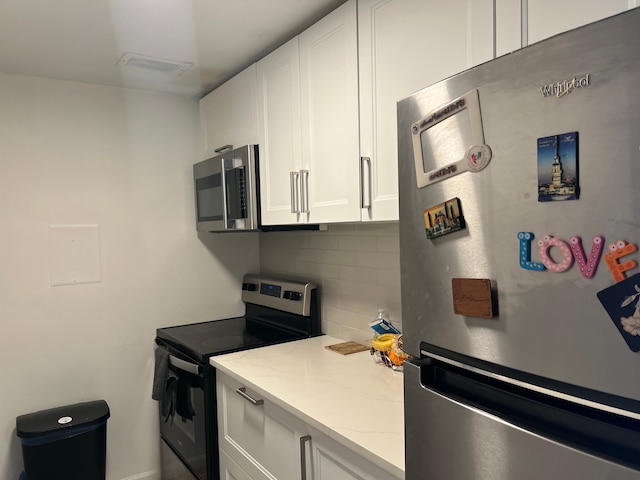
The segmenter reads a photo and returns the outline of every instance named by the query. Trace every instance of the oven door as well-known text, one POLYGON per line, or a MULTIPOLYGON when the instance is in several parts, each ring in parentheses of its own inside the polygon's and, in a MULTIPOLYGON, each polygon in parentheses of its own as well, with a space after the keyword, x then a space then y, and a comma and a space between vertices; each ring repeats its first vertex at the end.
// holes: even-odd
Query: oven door
POLYGON ((205 399, 204 375, 203 366, 187 361, 172 354, 169 357, 169 367, 170 373, 167 380, 164 397, 160 402, 159 412, 161 437, 172 450, 198 479, 203 480, 207 479, 205 399))
POLYGON ((185 465, 182 461, 167 444, 163 439, 160 439, 161 476, 161 480, 199 480, 185 465))
POLYGON ((204 232, 214 232, 240 230, 257 230, 256 190, 255 185, 256 178, 255 169, 256 146, 250 145, 222 154, 194 165, 194 177, 197 225, 197 230, 204 232))

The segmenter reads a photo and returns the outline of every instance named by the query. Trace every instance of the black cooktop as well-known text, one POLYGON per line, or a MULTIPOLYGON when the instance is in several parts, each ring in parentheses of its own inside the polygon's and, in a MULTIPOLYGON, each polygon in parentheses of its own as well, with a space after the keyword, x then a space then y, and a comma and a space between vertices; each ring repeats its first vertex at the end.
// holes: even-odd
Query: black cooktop
POLYGON ((157 329, 157 342, 171 347, 192 360, 207 366, 209 356, 223 354, 305 338, 320 334, 319 305, 316 286, 310 283, 278 279, 248 274, 243 279, 242 298, 245 303, 246 311, 244 316, 157 329))
POLYGON ((227 319, 157 329, 157 339, 164 341, 190 358, 206 365, 210 356, 259 347, 309 337, 307 332, 280 328, 255 318, 244 316, 227 319))

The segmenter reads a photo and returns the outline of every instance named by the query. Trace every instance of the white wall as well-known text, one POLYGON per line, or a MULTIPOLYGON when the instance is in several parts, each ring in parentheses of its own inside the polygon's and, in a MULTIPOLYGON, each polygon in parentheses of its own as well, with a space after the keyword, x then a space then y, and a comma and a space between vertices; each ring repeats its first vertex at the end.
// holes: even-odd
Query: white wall
POLYGON ((327 231, 273 232, 260 234, 260 253, 261 269, 263 273, 314 280, 321 288, 322 327, 323 333, 343 339, 364 342, 370 341, 373 333, 368 324, 376 317, 378 308, 384 308, 394 325, 401 329, 400 271, 398 223, 383 223, 379 224, 359 224, 329 225, 327 231))
POLYGON ((150 399, 153 364, 153 341, 156 327, 234 316, 242 311, 239 288, 242 273, 258 270, 258 234, 197 236, 194 224, 191 164, 198 160, 198 106, 195 100, 128 90, 18 76, 0 75, 0 344, 0 479, 16 480, 22 468, 20 443, 15 431, 16 415, 93 399, 105 399, 112 410, 108 426, 107 479, 156 476, 159 463, 156 403, 150 399), (51 287, 51 268, 58 259, 50 253, 48 225, 99 225, 99 252, 81 258, 80 262, 98 262, 100 282, 51 287))

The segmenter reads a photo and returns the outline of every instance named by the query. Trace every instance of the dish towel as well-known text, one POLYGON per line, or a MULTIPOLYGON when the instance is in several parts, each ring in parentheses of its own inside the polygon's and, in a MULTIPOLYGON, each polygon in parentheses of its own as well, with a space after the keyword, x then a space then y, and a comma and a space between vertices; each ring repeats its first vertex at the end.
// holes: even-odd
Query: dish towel
POLYGON ((160 401, 164 398, 168 379, 169 367, 169 353, 168 349, 162 346, 157 346, 155 350, 155 364, 153 385, 152 394, 152 399, 160 401))
POLYGON ((161 415, 164 419, 165 423, 170 422, 172 425, 176 412, 178 381, 178 377, 173 372, 169 371, 162 399, 160 402, 160 411, 161 415))
POLYGON ((196 413, 193 407, 193 401, 191 393, 192 389, 202 389, 202 386, 198 387, 194 380, 185 376, 181 376, 178 380, 177 384, 175 400, 175 413, 181 417, 183 422, 187 420, 192 420, 196 413))

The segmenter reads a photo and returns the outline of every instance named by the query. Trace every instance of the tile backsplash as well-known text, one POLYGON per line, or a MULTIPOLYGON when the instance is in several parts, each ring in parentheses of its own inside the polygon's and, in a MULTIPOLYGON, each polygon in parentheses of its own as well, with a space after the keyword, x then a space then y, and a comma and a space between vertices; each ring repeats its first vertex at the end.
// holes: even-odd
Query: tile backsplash
POLYGON ((319 285, 321 296, 322 332, 344 340, 368 342, 374 333, 367 324, 376 317, 379 308, 384 309, 392 323, 401 330, 399 239, 397 223, 377 223, 373 224, 351 224, 329 225, 327 230, 319 231, 276 232, 260 233, 260 259, 261 273, 313 281, 319 285))

